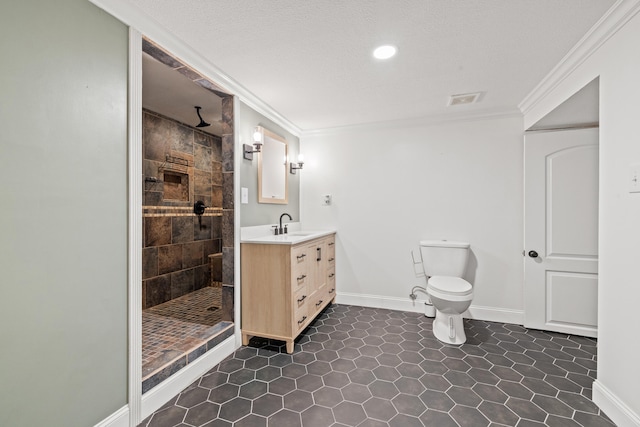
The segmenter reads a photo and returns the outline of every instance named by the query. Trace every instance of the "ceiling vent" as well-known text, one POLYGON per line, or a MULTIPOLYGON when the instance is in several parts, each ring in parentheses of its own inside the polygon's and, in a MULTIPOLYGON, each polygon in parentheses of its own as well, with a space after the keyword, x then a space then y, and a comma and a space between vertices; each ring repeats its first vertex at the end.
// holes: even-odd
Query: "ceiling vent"
POLYGON ((482 92, 478 92, 476 93, 471 93, 454 95, 450 96, 448 106, 451 106, 474 103, 479 101, 482 92))

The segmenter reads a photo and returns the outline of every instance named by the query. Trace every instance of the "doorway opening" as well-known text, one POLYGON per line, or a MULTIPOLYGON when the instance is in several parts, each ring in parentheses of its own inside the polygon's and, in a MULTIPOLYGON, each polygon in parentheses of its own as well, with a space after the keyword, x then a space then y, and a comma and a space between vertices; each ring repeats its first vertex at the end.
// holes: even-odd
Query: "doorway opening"
POLYGON ((234 190, 233 169, 234 149, 233 96, 149 40, 143 37, 142 44, 142 247, 142 394, 147 392, 234 334, 234 214, 233 206, 234 190))
POLYGON ((525 327, 597 338, 598 264, 599 107, 599 79, 596 78, 539 121, 526 132, 524 140, 524 201, 524 265, 525 327))

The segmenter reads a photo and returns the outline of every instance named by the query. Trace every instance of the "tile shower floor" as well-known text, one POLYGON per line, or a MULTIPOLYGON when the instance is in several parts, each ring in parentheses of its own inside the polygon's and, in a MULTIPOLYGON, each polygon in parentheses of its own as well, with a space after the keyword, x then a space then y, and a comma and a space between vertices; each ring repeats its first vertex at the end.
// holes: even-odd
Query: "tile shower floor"
POLYGON ((143 311, 142 318, 142 375, 144 380, 177 357, 203 344, 211 335, 212 327, 220 322, 221 287, 206 287, 143 311))
POLYGON ((283 342, 253 338, 248 346, 242 347, 175 397, 140 425, 148 427, 191 426, 226 427, 271 426, 284 427, 349 426, 372 427, 380 426, 491 427, 505 426, 532 427, 615 426, 590 399, 592 383, 596 376, 596 339, 526 329, 517 325, 465 320, 468 341, 462 346, 443 345, 431 333, 432 320, 420 314, 333 304, 328 307, 297 340, 293 356, 286 354, 283 342))

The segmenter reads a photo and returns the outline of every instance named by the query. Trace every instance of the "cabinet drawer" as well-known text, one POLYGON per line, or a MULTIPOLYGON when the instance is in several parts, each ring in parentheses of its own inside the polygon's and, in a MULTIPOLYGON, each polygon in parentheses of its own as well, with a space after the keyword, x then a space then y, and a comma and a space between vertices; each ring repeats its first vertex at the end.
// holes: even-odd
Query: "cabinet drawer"
POLYGON ((325 306, 328 300, 328 293, 325 291, 321 292, 316 292, 310 302, 309 311, 315 315, 319 310, 325 306))
POLYGON ((292 288, 292 293, 296 293, 299 289, 305 288, 311 279, 310 274, 306 266, 300 266, 293 269, 292 271, 291 284, 292 282, 291 290, 292 288))
POLYGON ((329 265, 335 265, 335 237, 332 236, 332 237, 326 239, 327 251, 327 261, 329 265))
POLYGON ((291 264, 292 270, 300 268, 306 268, 311 262, 314 254, 310 253, 310 248, 307 246, 301 246, 292 248, 291 253, 291 264))
POLYGON ((309 312, 308 307, 308 303, 305 303, 303 307, 299 310, 294 313, 294 321, 292 327, 295 335, 308 324, 308 320, 311 313, 309 312))
POLYGON ((335 282, 328 284, 327 289, 327 294, 329 299, 333 299, 336 295, 336 293, 335 282))
POLYGON ((327 268, 327 285, 331 288, 335 288, 336 284, 336 268, 337 267, 334 266, 327 268))
POLYGON ((335 274, 335 266, 334 266, 327 269, 327 283, 326 290, 328 298, 331 299, 336 296, 335 295, 335 285, 336 281, 335 274))
POLYGON ((305 286, 296 292, 293 297, 293 303, 292 301, 293 307, 294 317, 296 317, 300 311, 305 311, 306 315, 306 309, 308 305, 309 296, 307 292, 307 287, 305 286))
POLYGON ((327 269, 327 283, 334 283, 335 281, 335 266, 332 266, 327 269))
POLYGON ((300 289, 306 286, 311 280, 311 279, 312 255, 308 246, 292 247, 291 256, 291 273, 292 293, 296 293, 300 289))

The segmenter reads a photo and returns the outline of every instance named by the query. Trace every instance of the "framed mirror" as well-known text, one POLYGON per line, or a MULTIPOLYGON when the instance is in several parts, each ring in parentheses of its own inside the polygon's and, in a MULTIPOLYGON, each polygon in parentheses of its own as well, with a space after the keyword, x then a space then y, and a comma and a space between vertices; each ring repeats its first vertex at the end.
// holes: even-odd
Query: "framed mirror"
POLYGON ((263 143, 258 161, 258 203, 284 204, 288 203, 287 149, 287 142, 283 137, 272 132, 258 125, 257 131, 261 133, 263 143))

